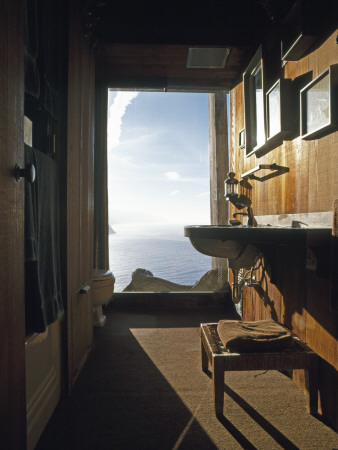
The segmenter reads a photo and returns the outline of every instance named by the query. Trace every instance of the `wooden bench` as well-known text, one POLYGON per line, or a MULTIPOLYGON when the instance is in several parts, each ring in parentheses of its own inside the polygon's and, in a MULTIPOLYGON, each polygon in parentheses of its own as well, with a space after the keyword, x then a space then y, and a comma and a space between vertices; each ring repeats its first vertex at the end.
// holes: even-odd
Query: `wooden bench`
POLYGON ((208 373, 208 363, 210 363, 212 370, 212 375, 214 402, 215 412, 217 416, 223 416, 224 398, 224 377, 225 371, 273 370, 280 370, 278 371, 301 369, 305 370, 307 405, 308 411, 312 414, 316 414, 318 407, 318 383, 317 385, 318 358, 316 354, 296 336, 293 336, 294 344, 291 349, 278 352, 244 353, 229 353, 225 348, 217 333, 217 323, 201 323, 201 346, 202 368, 203 372, 208 373))

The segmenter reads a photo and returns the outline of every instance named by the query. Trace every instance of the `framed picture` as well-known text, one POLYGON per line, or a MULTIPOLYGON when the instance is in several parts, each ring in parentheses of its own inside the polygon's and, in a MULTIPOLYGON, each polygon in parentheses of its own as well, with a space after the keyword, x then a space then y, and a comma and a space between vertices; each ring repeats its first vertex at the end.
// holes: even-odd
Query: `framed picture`
POLYGON ((243 149, 244 147, 245 149, 245 129, 243 128, 239 133, 239 148, 243 149))
POLYGON ((306 140, 316 138, 330 132, 337 127, 337 93, 338 65, 332 65, 320 75, 307 85, 300 91, 300 107, 301 137, 306 140))
POLYGON ((281 141, 291 134, 292 128, 294 108, 292 108, 293 99, 292 90, 292 81, 288 79, 278 79, 266 93, 266 125, 267 143, 269 144, 273 142, 281 141))
POLYGON ((281 83, 279 79, 269 90, 266 95, 267 119, 267 137, 268 139, 276 135, 281 132, 281 87, 280 85, 281 83))
MULTIPOLYGON (((270 47, 261 45, 250 62, 243 75, 244 103, 244 130, 245 138, 244 157, 251 157, 254 153, 256 157, 262 156, 270 149, 267 145, 268 141, 266 130, 266 95, 267 89, 276 79, 280 73, 280 55, 275 44, 270 47)), ((276 41, 280 46, 280 42, 276 41)))
POLYGON ((281 47, 282 59, 284 62, 289 61, 296 61, 303 57, 317 38, 319 31, 318 18, 321 18, 322 14, 322 9, 326 7, 320 4, 322 2, 296 1, 282 22, 281 27, 281 47))
POLYGON ((265 144, 266 140, 265 131, 264 108, 264 76, 262 52, 262 46, 257 51, 243 75, 245 122, 245 156, 250 156, 256 152, 261 147, 265 144))

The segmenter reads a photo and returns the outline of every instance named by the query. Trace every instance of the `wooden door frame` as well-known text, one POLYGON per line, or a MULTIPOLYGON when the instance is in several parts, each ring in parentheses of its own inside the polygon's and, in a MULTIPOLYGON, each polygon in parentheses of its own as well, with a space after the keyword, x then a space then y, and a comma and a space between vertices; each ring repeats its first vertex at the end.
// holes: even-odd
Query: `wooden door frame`
POLYGON ((14 175, 14 168, 16 163, 24 165, 23 129, 24 101, 24 0, 7 0, 1 8, 0 21, 0 256, 0 281, 1 285, 0 308, 0 434, 0 448, 21 449, 26 448, 26 410, 25 387, 25 332, 24 279, 24 181, 16 182, 14 175))

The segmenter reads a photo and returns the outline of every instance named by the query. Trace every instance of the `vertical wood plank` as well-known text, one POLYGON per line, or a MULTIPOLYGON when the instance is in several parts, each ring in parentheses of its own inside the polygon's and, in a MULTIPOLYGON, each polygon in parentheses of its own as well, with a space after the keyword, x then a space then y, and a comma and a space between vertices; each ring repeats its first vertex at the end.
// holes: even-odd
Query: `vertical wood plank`
POLYGON ((13 170, 16 163, 24 165, 23 133, 24 97, 24 60, 23 21, 24 5, 22 0, 8 0, 2 3, 0 17, 0 179, 0 281, 1 285, 0 308, 0 448, 22 449, 26 447, 25 364, 24 267, 24 182, 17 183, 13 175, 13 170))
POLYGON ((67 300, 68 356, 68 388, 71 388, 89 352, 92 342, 92 289, 85 295, 81 295, 77 292, 85 284, 91 286, 93 266, 93 239, 94 179, 94 135, 95 65, 93 52, 83 37, 80 20, 80 4, 78 0, 72 0, 70 4, 68 79, 68 117, 67 190, 67 300))
POLYGON ((208 107, 209 115, 209 154, 210 176, 210 198, 211 224, 218 225, 228 223, 228 210, 224 195, 224 181, 229 171, 228 144, 227 117, 227 97, 225 91, 220 91, 209 95, 208 107))
POLYGON ((334 203, 333 219, 332 232, 331 259, 331 291, 330 296, 331 310, 334 312, 338 312, 338 199, 336 199, 334 203))
MULTIPOLYGON (((225 91, 219 91, 208 95, 208 102, 209 130, 209 161, 210 183, 210 223, 214 225, 219 225, 228 223, 229 215, 229 208, 224 196, 224 181, 229 171, 228 130, 227 95, 225 91)), ((228 277, 228 265, 226 259, 212 257, 212 267, 221 271, 222 281, 226 281, 228 277)))
POLYGON ((208 357, 204 347, 203 338, 201 340, 201 361, 202 371, 206 373, 207 373, 208 369, 208 357))
POLYGON ((221 417, 223 415, 224 401, 224 364, 222 358, 218 358, 215 355, 212 359, 212 372, 213 390, 214 402, 215 412, 217 417, 221 417))

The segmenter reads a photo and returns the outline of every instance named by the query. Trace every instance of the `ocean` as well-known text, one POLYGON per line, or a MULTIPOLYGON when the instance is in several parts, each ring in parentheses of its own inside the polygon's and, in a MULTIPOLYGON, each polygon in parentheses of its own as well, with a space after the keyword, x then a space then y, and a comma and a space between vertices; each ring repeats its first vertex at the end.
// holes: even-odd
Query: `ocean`
POLYGON ((147 269, 156 277, 162 278, 178 284, 191 285, 195 284, 207 271, 211 270, 211 257, 202 254, 195 250, 188 237, 184 237, 184 225, 146 225, 113 225, 115 234, 109 234, 109 253, 110 269, 115 277, 115 292, 121 292, 130 283, 133 271, 138 268, 147 269))

